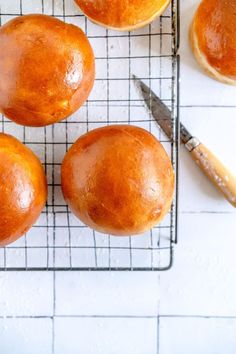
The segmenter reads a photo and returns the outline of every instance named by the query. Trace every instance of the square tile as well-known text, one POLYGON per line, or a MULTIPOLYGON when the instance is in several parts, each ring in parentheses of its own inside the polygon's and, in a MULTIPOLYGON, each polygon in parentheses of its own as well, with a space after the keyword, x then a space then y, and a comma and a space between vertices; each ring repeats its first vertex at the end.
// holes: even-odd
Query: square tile
POLYGON ((0 318, 0 352, 6 354, 19 354, 19 349, 21 353, 28 354, 32 354, 32 350, 34 354, 52 354, 52 323, 51 319, 45 318, 46 319, 40 318, 0 318))
POLYGON ((53 311, 53 292, 52 273, 48 272, 9 272, 0 272, 0 286, 1 290, 0 305, 0 316, 8 316, 12 315, 17 316, 40 316, 51 315, 53 311))
POLYGON ((116 273, 110 272, 90 272, 85 273, 81 272, 71 273, 56 272, 56 291, 57 295, 56 312, 57 315, 131 315, 143 316, 157 315, 158 297, 159 299, 158 274, 150 272, 144 273, 121 272, 116 273))
POLYGON ((69 353, 72 354, 82 353, 91 354, 96 354, 100 352, 104 354, 118 354, 123 353, 142 354, 147 353, 152 354, 156 354, 157 346, 157 319, 152 319, 138 318, 134 319, 120 318, 56 318, 55 323, 55 354, 69 353), (65 341, 65 337, 68 339, 65 341))
POLYGON ((160 354, 196 354, 200 353, 217 354, 225 353, 230 354, 235 354, 236 340, 235 334, 236 326, 236 319, 216 318, 166 318, 160 318, 159 349, 160 354))
POLYGON ((235 282, 232 281, 236 265, 235 252, 236 243, 235 232, 236 223, 234 214, 195 213, 193 214, 181 214, 179 230, 180 246, 175 248, 174 264, 171 270, 160 274, 161 299, 160 304, 160 314, 167 315, 181 315, 228 316, 236 316, 236 289, 235 282))

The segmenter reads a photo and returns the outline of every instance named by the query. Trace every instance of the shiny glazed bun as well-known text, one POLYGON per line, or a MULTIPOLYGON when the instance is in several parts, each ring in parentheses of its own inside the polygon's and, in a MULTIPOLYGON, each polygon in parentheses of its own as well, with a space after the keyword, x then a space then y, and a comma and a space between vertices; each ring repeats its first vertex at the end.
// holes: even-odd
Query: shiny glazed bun
POLYGON ((236 0, 203 0, 200 5, 195 15, 190 31, 190 40, 196 59, 208 75, 226 84, 236 85, 236 20, 235 16, 236 12, 236 0))
POLYGON ((66 154, 62 166, 62 188, 65 199, 74 214, 89 226, 100 232, 116 235, 131 235, 144 232, 160 222, 168 211, 172 201, 174 186, 174 175, 170 160, 161 144, 148 132, 138 127, 121 125, 119 126, 108 126, 94 130, 79 138, 66 154))
POLYGON ((161 15, 169 5, 170 1, 171 0, 104 0, 75 0, 84 14, 94 22, 109 28, 117 30, 133 30, 146 25, 153 21, 156 17, 161 15))
POLYGON ((0 28, 0 46, 1 50, 0 61, 0 111, 9 118, 22 125, 31 126, 43 126, 51 124, 66 118, 78 109, 88 97, 94 82, 94 55, 88 40, 83 32, 76 26, 67 24, 55 18, 44 15, 27 15, 13 19, 0 28))
POLYGON ((0 132, 0 220, 0 246, 4 246, 14 241, 27 232, 36 221, 45 205, 47 196, 47 186, 46 179, 43 168, 40 162, 33 152, 13 137, 0 132))

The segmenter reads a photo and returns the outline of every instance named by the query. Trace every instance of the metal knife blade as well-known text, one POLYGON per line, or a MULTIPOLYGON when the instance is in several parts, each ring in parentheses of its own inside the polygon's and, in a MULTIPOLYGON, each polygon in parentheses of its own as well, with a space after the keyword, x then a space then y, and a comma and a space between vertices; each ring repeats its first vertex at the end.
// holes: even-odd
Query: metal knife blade
MULTIPOLYGON (((171 113, 169 109, 157 96, 149 87, 134 75, 133 76, 136 86, 140 91, 146 105, 148 109, 159 125, 165 133, 169 139, 172 139, 172 135, 173 129, 172 127, 173 123, 171 113)), ((190 133, 181 122, 180 125, 180 136, 181 140, 185 145, 194 137, 190 133)))

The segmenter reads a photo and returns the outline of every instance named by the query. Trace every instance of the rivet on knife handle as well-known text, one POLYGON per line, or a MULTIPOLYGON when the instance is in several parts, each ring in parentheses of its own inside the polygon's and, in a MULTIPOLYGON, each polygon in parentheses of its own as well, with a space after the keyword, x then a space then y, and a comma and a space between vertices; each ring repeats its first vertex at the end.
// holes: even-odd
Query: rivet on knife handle
POLYGON ((192 157, 204 173, 214 184, 218 189, 233 206, 236 207, 236 178, 221 162, 216 156, 201 143, 199 142, 191 151, 188 146, 186 146, 190 153, 192 157))

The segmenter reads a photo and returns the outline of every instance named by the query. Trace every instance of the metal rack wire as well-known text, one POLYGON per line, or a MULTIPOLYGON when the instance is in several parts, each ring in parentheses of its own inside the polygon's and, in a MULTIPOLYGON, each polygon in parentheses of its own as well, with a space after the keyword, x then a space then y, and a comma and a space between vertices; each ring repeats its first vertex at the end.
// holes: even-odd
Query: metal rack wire
POLYGON ((49 185, 49 195, 47 205, 36 225, 23 237, 13 244, 0 249, 0 270, 166 270, 171 267, 173 260, 173 246, 177 241, 178 148, 178 80, 179 76, 177 51, 179 42, 178 17, 178 0, 173 0, 169 9, 162 17, 143 29, 132 32, 114 32, 94 25, 81 14, 72 0, 59 1, 55 0, 0 0, 0 19, 2 25, 15 16, 30 13, 43 13, 55 16, 65 21, 80 26, 86 33, 94 49, 96 58, 97 75, 94 89, 86 104, 68 120, 45 128, 31 128, 19 126, 3 117, 0 124, 1 130, 17 137, 33 150, 39 156, 45 167, 49 185), (119 123, 141 126, 152 132, 162 143, 171 156, 176 176, 176 192, 171 211, 162 223, 146 234, 136 237, 122 238, 99 234, 85 226, 71 214, 62 197, 60 186, 60 166, 63 156, 74 141, 83 133, 100 126, 119 123), (142 101, 135 89, 132 79, 132 73, 143 79, 172 109, 173 125, 173 141, 168 140, 145 109, 142 101))

